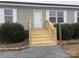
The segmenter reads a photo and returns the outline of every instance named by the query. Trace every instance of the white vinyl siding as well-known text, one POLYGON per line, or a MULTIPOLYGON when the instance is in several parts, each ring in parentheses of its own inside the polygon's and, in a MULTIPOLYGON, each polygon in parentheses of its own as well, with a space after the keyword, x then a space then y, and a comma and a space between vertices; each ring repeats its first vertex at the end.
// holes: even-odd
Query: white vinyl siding
POLYGON ((46 20, 49 19, 49 10, 46 10, 46 20))

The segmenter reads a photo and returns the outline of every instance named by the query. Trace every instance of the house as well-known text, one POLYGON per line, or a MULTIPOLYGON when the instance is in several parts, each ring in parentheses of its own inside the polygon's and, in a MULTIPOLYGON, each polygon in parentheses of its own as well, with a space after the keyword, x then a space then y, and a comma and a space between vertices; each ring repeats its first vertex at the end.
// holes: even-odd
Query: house
POLYGON ((79 5, 70 5, 60 4, 56 4, 40 3, 36 3, 20 2, 13 2, 5 1, 7 2, 3 1, 0 1, 0 24, 3 23, 7 23, 5 22, 13 23, 11 22, 17 23, 15 22, 22 24, 24 26, 25 30, 28 30, 29 28, 29 44, 30 46, 35 45, 47 45, 45 44, 49 45, 53 45, 57 44, 56 32, 56 28, 54 27, 52 23, 78 23, 79 21, 79 5))

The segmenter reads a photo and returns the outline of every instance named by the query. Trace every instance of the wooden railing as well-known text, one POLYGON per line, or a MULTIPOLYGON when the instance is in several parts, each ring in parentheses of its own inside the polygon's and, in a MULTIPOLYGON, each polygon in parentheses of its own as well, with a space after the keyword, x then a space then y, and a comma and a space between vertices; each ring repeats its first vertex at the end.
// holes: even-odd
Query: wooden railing
POLYGON ((57 31, 56 33, 56 27, 54 27, 54 26, 49 20, 45 20, 44 27, 44 28, 48 30, 50 34, 53 39, 57 40, 57 33, 56 35, 57 31))
POLYGON ((29 47, 31 47, 31 36, 32 24, 32 20, 29 20, 29 47))

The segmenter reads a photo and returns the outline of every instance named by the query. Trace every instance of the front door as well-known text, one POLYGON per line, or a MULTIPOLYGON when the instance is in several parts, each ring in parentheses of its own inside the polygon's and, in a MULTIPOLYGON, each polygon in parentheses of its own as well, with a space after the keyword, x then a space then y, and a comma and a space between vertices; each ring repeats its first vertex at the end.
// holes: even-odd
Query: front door
POLYGON ((33 23, 34 21, 33 25, 34 23, 34 28, 42 28, 42 11, 40 10, 34 10, 34 19, 33 23))

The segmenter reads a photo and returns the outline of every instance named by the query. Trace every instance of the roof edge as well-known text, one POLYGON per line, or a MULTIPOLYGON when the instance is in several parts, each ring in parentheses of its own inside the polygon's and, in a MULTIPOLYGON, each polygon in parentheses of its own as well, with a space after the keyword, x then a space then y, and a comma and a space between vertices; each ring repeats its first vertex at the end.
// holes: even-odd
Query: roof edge
POLYGON ((0 1, 0 3, 2 3, 7 4, 5 3, 12 4, 22 4, 27 5, 25 4, 36 5, 40 5, 53 6, 65 6, 74 7, 78 7, 79 9, 79 5, 75 5, 65 4, 56 4, 52 3, 54 4, 50 3, 39 3, 33 2, 35 3, 31 2, 23 2, 11 1, 0 1))

